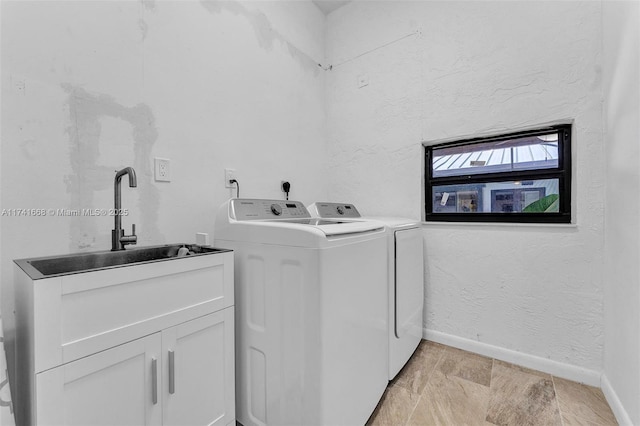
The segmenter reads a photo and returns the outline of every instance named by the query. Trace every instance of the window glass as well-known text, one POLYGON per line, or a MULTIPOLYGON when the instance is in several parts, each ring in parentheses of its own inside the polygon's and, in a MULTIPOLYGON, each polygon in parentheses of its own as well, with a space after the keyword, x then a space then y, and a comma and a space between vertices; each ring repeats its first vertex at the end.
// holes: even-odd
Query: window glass
POLYGON ((442 185, 434 186, 432 193, 433 212, 442 213, 519 213, 526 212, 555 213, 559 212, 559 179, 547 179, 545 180, 511 181, 450 185, 442 185))
POLYGON ((507 172, 517 170, 531 170, 553 168, 558 168, 558 133, 553 133, 516 139, 482 143, 472 146, 467 145, 459 146, 438 148, 433 150, 433 177, 455 176, 484 173, 507 172))
POLYGON ((482 138, 464 140, 435 145, 425 145, 425 219, 439 221, 490 221, 567 223, 571 221, 571 126, 567 124, 535 130, 482 138))

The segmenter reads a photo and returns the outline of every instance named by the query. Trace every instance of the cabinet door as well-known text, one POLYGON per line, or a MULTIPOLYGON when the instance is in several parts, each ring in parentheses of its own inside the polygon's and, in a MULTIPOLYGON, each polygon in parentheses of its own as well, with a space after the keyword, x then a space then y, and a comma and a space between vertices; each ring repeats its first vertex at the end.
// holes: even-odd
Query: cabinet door
POLYGON ((162 331, 164 385, 163 392, 164 403, 163 410, 163 421, 165 425, 226 425, 235 419, 234 338, 234 315, 233 306, 225 309, 162 331))
POLYGON ((37 398, 37 425, 43 425, 161 425, 162 421, 161 400, 158 392, 161 387, 161 334, 157 333, 37 374, 36 378, 37 398))

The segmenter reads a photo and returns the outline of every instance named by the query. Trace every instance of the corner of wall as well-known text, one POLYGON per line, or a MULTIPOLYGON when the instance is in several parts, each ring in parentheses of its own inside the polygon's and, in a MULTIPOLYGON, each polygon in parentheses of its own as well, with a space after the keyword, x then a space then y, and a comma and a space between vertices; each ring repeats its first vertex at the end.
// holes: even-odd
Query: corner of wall
POLYGON ((619 398, 614 388, 613 388, 606 375, 604 372, 601 377, 601 384, 600 386, 610 407, 612 410, 620 426, 633 426, 631 419, 625 408, 619 398))

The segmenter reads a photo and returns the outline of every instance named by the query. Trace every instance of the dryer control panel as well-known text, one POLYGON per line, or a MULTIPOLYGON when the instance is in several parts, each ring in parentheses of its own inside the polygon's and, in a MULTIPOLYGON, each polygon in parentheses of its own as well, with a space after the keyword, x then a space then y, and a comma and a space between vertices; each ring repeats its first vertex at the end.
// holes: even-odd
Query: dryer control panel
POLYGON ((232 199, 231 206, 235 220, 256 220, 275 219, 310 218, 310 215, 304 204, 298 201, 294 201, 255 199, 232 199))
POLYGON ((317 211, 318 217, 325 218, 360 218, 361 216, 356 207, 352 204, 337 203, 323 202, 317 202, 312 205, 317 211))

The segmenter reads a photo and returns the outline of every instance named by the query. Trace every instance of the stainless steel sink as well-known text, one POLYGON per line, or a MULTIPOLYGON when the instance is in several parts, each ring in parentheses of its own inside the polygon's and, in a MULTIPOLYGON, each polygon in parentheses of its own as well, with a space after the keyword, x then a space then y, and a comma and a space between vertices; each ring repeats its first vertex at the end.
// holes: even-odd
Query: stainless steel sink
POLYGON ((132 248, 118 251, 106 251, 83 253, 48 257, 14 260, 32 279, 37 279, 60 275, 78 273, 101 269, 126 266, 133 264, 170 260, 184 257, 206 255, 231 251, 226 249, 200 246, 192 244, 173 244, 167 245, 132 248))

